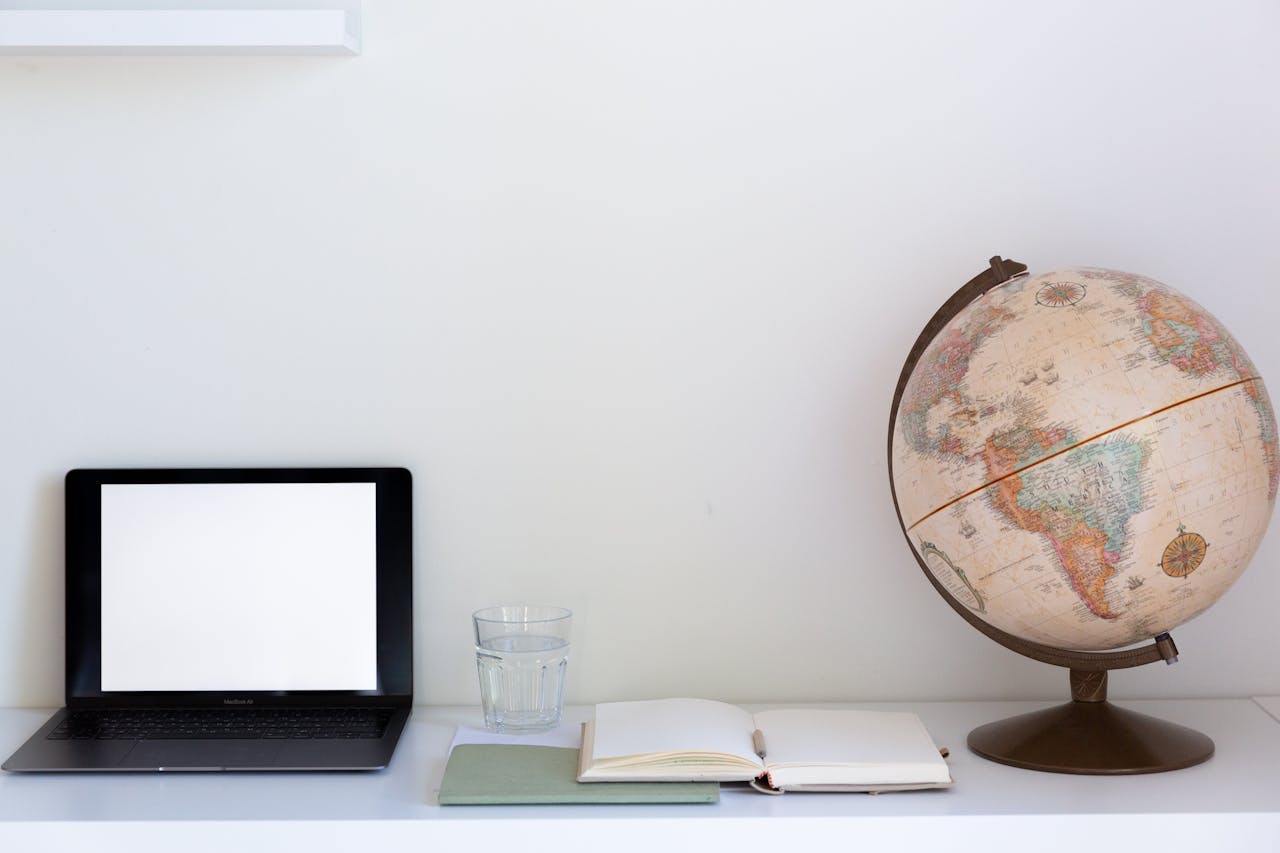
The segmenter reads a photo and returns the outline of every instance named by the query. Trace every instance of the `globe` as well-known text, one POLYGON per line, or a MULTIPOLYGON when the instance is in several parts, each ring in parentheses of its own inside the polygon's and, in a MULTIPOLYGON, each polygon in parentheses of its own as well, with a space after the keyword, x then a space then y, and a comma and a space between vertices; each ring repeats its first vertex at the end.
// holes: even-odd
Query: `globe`
POLYGON ((1165 633, 1211 606, 1243 572, 1265 533, 1280 482, 1280 454, 1275 416, 1262 380, 1244 350, 1212 314, 1171 287, 1138 275, 1097 268, 1070 268, 1008 280, 964 308, 928 345, 909 378, 898 409, 893 445, 893 483, 910 541, 933 576, 980 619, 1017 637, 1059 648, 1097 650, 1121 647, 1165 633))
MULTIPOLYGON (((1280 452, 1275 415, 1262 379, 1243 348, 1212 314, 1176 289, 1138 274, 1078 266, 1028 276, 1025 266, 996 258, 989 269, 955 294, 926 326, 902 371, 891 416, 888 448, 891 482, 901 524, 919 564, 955 609, 990 636, 1031 657, 1071 668, 1075 704, 1105 701, 1105 670, 1176 657, 1169 631, 1211 607, 1244 571, 1267 529, 1280 482, 1280 452), (1152 640, 1148 649, 1106 652, 1152 640)), ((1101 756, 1095 770, 1054 766, 1061 759, 989 754, 970 743, 980 754, 1020 766, 1076 772, 1149 772, 1197 763, 1212 754, 1212 741, 1184 728, 1189 747, 1174 756, 1101 756)), ((1075 707, 1004 739, 996 753, 1090 728, 1075 707)), ((1110 720, 1116 739, 1102 751, 1128 749, 1131 725, 1110 720)), ((1063 741, 1054 750, 1067 753, 1080 745, 1063 741)))

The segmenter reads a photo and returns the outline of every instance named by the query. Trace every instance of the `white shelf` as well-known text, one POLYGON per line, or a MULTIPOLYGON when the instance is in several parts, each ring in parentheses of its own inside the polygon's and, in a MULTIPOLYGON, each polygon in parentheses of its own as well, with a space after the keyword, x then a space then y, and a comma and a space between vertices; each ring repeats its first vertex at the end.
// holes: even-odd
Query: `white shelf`
POLYGON ((359 53, 358 13, 342 9, 290 9, 280 10, 208 9, 168 9, 160 10, 0 10, 0 54, 110 55, 115 54, 319 54, 350 55, 359 53))
MULTIPOLYGON (((0 850, 101 849, 217 851, 248 849, 405 850, 637 851, 703 849, 947 851, 951 853, 1078 853, 1084 840, 1096 849, 1200 853, 1210 850, 1275 852, 1280 832, 1280 724, 1252 700, 1117 701, 1120 705, 1196 728, 1214 739, 1218 751, 1207 763, 1179 771, 1135 777, 1092 777, 1031 772, 987 762, 965 749, 965 734, 977 725, 1051 704, 1026 702, 899 703, 855 706, 917 711, 939 745, 949 745, 955 786, 947 790, 870 796, 858 794, 790 794, 775 797, 728 787, 715 805, 439 806, 436 795, 456 725, 480 726, 479 708, 418 708, 414 712, 389 769, 375 773, 111 774, 0 774, 0 850)), ((0 712, 0 752, 6 757, 47 719, 49 710, 4 710, 0 712)), ((566 725, 573 726, 589 716, 590 708, 566 708, 566 725)))

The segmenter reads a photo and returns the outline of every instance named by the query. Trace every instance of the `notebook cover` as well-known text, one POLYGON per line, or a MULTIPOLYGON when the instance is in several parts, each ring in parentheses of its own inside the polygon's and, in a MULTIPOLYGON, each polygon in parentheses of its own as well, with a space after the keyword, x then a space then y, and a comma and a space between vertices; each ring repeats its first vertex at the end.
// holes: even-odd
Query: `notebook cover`
POLYGON ((704 782, 617 782, 585 784, 576 781, 579 750, 572 748, 502 744, 459 744, 451 752, 439 792, 439 804, 444 805, 678 803, 713 803, 719 800, 719 784, 704 782))

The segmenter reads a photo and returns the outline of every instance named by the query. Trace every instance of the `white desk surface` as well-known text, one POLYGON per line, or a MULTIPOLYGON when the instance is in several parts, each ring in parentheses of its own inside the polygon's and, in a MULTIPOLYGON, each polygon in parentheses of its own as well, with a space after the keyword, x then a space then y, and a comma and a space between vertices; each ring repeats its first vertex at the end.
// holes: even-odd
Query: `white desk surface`
MULTIPOLYGON (((416 708, 389 769, 374 773, 136 774, 0 774, 0 850, 122 849, 243 850, 284 844, 320 850, 362 848, 441 850, 654 850, 654 845, 719 850, 732 843, 788 849, 875 844, 866 850, 1026 851, 1111 850, 1133 843, 1152 850, 1280 850, 1280 723, 1263 708, 1266 699, 1122 701, 1118 704, 1195 728, 1215 739, 1217 754, 1204 765, 1174 772, 1132 777, 1092 777, 1040 773, 997 765, 971 754, 964 745, 967 732, 976 725, 1053 704, 1041 702, 971 702, 860 704, 847 707, 917 711, 939 745, 949 746, 955 786, 949 790, 891 794, 792 794, 776 796, 725 788, 719 805, 693 805, 440 807, 435 799, 456 725, 480 726, 478 708, 416 708)), ((0 709, 0 754, 9 755, 50 715, 50 710, 0 709)), ((567 725, 575 725, 590 716, 590 707, 566 708, 567 725)))
POLYGON ((1253 697, 1254 701, 1257 703, 1273 717, 1280 722, 1280 696, 1268 696, 1266 697, 1253 697))

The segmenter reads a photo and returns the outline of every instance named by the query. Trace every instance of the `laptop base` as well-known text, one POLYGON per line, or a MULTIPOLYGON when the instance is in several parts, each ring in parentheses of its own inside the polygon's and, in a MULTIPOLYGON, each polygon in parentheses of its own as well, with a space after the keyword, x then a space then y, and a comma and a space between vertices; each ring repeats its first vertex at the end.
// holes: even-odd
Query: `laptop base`
POLYGON ((138 772, 174 771, 179 772, 375 770, 386 768, 411 711, 407 707, 394 710, 380 738, 312 738, 282 739, 206 738, 56 739, 48 737, 68 718, 68 708, 59 710, 3 764, 3 770, 13 772, 138 772))

